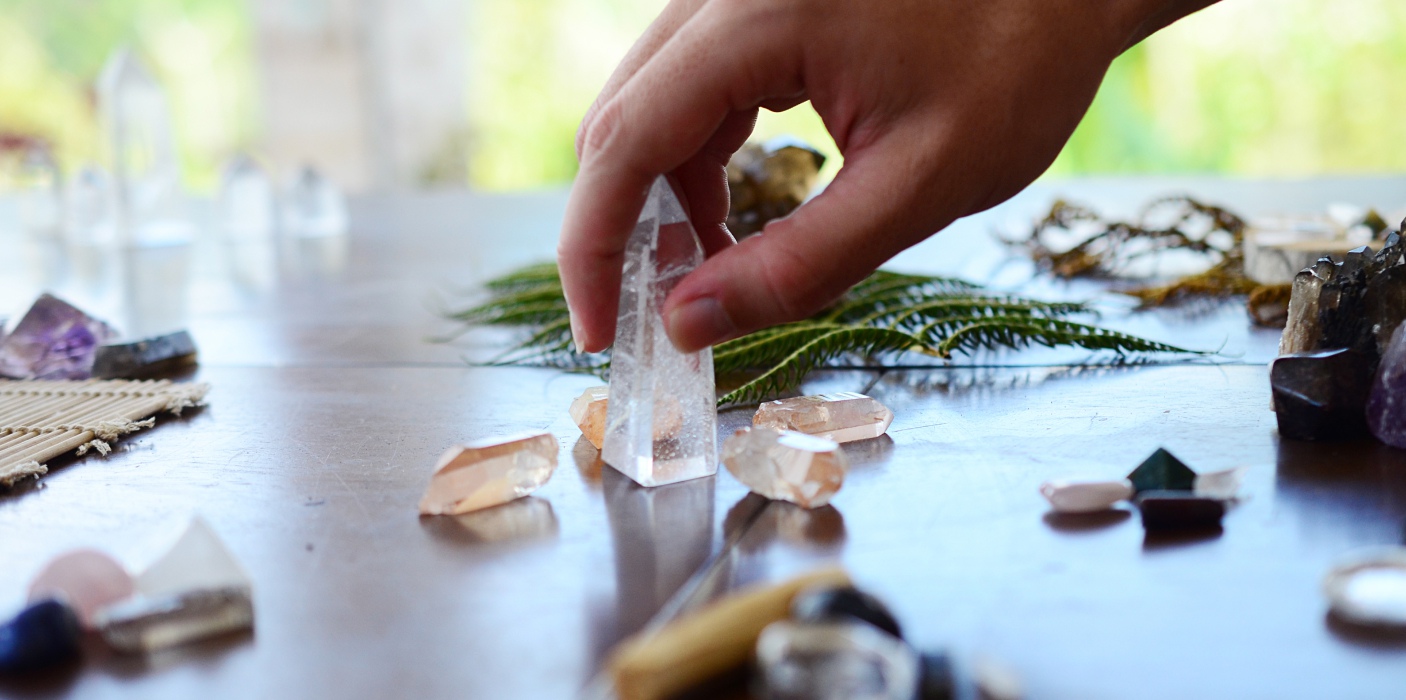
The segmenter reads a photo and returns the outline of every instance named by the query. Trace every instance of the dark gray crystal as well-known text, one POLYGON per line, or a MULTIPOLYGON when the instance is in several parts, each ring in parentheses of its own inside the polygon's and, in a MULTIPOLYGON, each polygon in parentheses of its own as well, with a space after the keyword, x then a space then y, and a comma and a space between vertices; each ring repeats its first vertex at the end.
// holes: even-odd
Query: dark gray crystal
POLYGON ((1215 530, 1220 528, 1225 511, 1225 503, 1219 499, 1204 497, 1181 491, 1148 491, 1138 495, 1135 501, 1141 513, 1144 529, 1150 532, 1215 530))
POLYGON ((126 344, 105 345, 98 348, 92 370, 92 377, 99 379, 127 379, 151 377, 194 364, 197 352, 192 338, 186 330, 126 344))
POLYGON ((1375 357, 1353 350, 1339 349, 1289 355, 1278 358, 1271 364, 1270 376, 1277 421, 1281 437, 1296 440, 1320 441, 1347 440, 1363 436, 1367 428, 1364 411, 1372 385, 1375 357))

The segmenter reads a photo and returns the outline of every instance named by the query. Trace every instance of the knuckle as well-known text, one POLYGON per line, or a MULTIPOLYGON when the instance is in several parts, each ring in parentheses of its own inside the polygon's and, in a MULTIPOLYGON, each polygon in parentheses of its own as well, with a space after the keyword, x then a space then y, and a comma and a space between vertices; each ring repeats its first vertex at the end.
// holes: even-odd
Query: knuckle
POLYGON ((578 155, 582 161, 608 150, 615 139, 622 120, 617 100, 603 107, 593 109, 583 121, 578 137, 578 155))

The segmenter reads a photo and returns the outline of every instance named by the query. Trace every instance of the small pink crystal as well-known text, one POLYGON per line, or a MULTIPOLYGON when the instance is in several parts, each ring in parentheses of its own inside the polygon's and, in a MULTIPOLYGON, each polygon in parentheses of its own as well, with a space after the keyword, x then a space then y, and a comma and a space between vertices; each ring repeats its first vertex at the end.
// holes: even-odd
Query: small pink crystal
POLYGON ((893 419, 893 412, 873 398, 853 392, 804 396, 762 403, 752 420, 754 426, 799 432, 842 443, 879 437, 885 433, 893 419))
POLYGON ((723 460, 729 472, 752 491, 770 499, 790 501, 807 508, 816 508, 827 504, 842 485, 848 466, 845 454, 834 441, 795 432, 761 428, 741 428, 723 444, 723 460))
POLYGON ((532 493, 548 481, 556 466, 559 446, 555 437, 546 431, 480 441, 452 447, 441 456, 420 506, 421 513, 429 515, 465 513, 505 503, 532 493))
POLYGON ((569 409, 569 413, 588 441, 599 450, 603 447, 606 417, 608 406, 608 386, 595 386, 587 389, 573 401, 569 409))
POLYGON ((52 597, 60 597, 73 607, 83 625, 91 629, 95 627, 94 618, 100 610, 132 596, 134 592, 134 580, 121 564, 103 552, 91 549, 79 549, 60 555, 49 562, 34 579, 29 588, 30 602, 52 597))

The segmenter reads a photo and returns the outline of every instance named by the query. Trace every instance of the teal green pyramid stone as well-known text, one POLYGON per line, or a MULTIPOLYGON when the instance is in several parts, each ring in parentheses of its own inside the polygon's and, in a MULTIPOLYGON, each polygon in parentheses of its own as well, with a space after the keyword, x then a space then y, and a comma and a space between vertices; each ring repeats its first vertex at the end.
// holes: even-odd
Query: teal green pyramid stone
POLYGON ((1128 475, 1128 479, 1133 485, 1136 493, 1152 490, 1191 491, 1194 486, 1195 472, 1165 449, 1159 448, 1128 475))

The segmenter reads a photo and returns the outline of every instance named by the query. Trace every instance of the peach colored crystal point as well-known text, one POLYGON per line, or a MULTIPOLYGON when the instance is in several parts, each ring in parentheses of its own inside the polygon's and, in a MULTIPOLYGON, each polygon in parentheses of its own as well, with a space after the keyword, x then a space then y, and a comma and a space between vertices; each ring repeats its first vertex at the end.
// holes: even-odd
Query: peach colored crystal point
POLYGON ((753 418, 754 426, 799 432, 842 443, 879 437, 885 433, 893 419, 893 413, 879 401, 867 396, 851 392, 804 396, 762 403, 753 418))
POLYGON ((101 609, 132 596, 135 590, 134 579, 121 564, 105 553, 91 549, 78 549, 61 555, 50 561, 31 583, 28 598, 32 602, 50 597, 62 597, 77 613, 84 627, 93 628, 95 616, 101 609))
POLYGON ((834 441, 800 433, 762 427, 758 428, 741 428, 723 444, 723 460, 729 472, 755 493, 771 499, 790 501, 806 508, 816 508, 827 504, 842 485, 849 465, 844 453, 834 441))
POLYGON ((558 444, 556 438, 549 432, 536 432, 486 440, 452 447, 441 456, 419 508, 424 515, 461 514, 502 504, 530 494, 548 481, 557 464, 558 444))
POLYGON ((589 387, 571 403, 569 410, 569 414, 587 440, 599 450, 603 447, 608 406, 608 386, 589 387))

